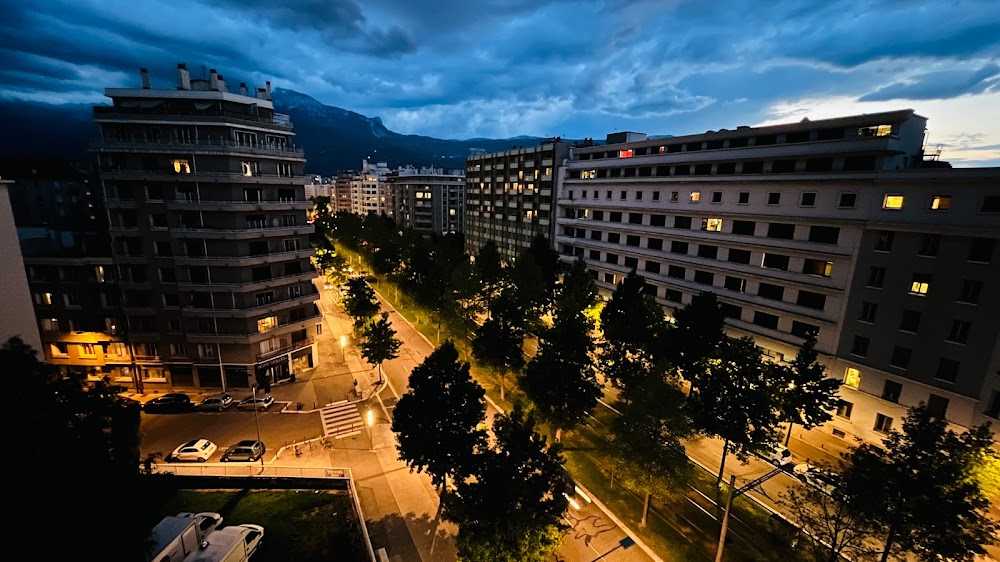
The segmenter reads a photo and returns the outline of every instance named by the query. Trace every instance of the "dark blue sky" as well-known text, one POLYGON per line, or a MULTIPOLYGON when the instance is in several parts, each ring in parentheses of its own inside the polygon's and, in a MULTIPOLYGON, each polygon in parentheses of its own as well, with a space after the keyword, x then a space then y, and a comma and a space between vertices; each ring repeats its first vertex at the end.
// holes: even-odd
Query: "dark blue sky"
POLYGON ((496 0, 266 0, 1 0, 0 96, 53 103, 101 103, 104 86, 138 86, 138 68, 149 67, 155 87, 173 87, 175 63, 186 62, 194 75, 204 66, 218 69, 229 82, 262 86, 264 81, 306 93, 323 102, 381 118, 391 130, 449 138, 526 136, 602 137, 610 131, 629 130, 658 134, 679 134, 910 107, 930 118, 928 146, 943 145, 944 157, 957 165, 1000 165, 1000 3, 996 0, 921 1, 888 0, 794 1, 771 0, 611 2, 496 0))

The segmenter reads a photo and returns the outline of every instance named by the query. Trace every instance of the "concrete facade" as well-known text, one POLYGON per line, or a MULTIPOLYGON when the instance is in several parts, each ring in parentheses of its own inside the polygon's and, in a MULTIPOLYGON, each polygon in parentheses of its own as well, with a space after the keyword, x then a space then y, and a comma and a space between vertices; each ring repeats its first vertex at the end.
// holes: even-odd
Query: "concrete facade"
POLYGON ((398 226, 410 228, 417 231, 439 234, 440 235, 464 232, 465 180, 461 170, 452 170, 446 173, 441 168, 421 168, 403 167, 386 175, 385 179, 393 205, 393 216, 398 226))
POLYGON ((17 266, 21 263, 21 252, 8 192, 8 185, 14 182, 0 178, 0 254, 7 258, 9 266, 2 268, 0 275, 0 283, 4 287, 5 295, 0 313, 4 320, 0 336, 0 346, 12 337, 18 337, 42 355, 42 345, 37 326, 28 283, 23 269, 17 266))

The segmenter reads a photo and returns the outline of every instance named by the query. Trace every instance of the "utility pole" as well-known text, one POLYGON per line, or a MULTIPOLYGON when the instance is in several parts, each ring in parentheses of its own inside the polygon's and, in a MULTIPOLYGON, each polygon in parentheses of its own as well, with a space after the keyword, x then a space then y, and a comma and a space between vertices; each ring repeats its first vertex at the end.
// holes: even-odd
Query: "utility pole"
POLYGON ((725 540, 732 506, 735 495, 736 474, 732 474, 730 481, 730 487, 727 499, 716 556, 715 562, 722 562, 725 540))

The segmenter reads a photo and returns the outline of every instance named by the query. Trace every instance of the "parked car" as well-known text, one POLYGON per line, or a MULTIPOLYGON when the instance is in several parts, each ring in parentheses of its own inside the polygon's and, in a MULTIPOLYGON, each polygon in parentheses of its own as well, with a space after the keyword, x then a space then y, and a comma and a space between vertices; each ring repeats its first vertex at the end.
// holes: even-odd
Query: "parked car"
POLYGON ((259 460, 265 454, 266 448, 263 442, 256 440, 243 440, 230 447, 223 455, 221 459, 224 462, 251 462, 259 460))
POLYGON ((791 453, 786 447, 780 445, 770 451, 760 455, 763 459, 779 467, 784 467, 792 463, 793 461, 791 453))
POLYGON ((167 458, 168 461, 187 461, 206 462, 214 455, 218 448, 216 444, 204 438, 199 438, 187 442, 177 447, 167 458))
POLYGON ((204 398, 195 408, 199 411, 224 411, 234 403, 233 397, 229 393, 218 396, 204 398))
POLYGON ((143 406, 143 411, 150 413, 165 413, 188 412, 192 410, 194 406, 190 398, 187 394, 179 393, 168 393, 147 401, 143 406))
POLYGON ((255 396, 251 395, 242 400, 236 407, 240 410, 254 410, 256 405, 256 409, 265 411, 273 404, 274 400, 272 396, 268 395, 259 395, 255 396))
POLYGON ((251 524, 247 523, 234 526, 248 530, 244 538, 246 546, 246 554, 248 558, 256 551, 262 541, 264 533, 264 528, 259 525, 251 524))
POLYGON ((832 495, 836 490, 838 486, 838 478, 836 474, 828 470, 816 467, 806 463, 796 464, 793 470, 795 477, 805 484, 815 487, 827 494, 832 495))
POLYGON ((203 536, 207 535, 216 529, 221 525, 223 518, 221 514, 212 512, 202 512, 196 513, 186 512, 182 512, 177 514, 178 517, 186 517, 198 519, 198 524, 202 532, 203 536))

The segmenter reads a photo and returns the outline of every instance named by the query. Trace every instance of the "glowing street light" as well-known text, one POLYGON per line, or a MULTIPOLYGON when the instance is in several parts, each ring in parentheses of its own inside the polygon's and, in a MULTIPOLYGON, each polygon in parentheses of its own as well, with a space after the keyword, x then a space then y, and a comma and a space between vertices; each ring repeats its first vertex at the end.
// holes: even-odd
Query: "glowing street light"
POLYGON ((342 358, 345 363, 346 363, 346 354, 345 350, 347 343, 347 339, 346 335, 341 335, 339 341, 340 346, 342 350, 342 358))
POLYGON ((371 446, 370 451, 374 451, 375 447, 372 428, 374 423, 374 415, 372 409, 367 409, 365 420, 369 435, 371 446))

